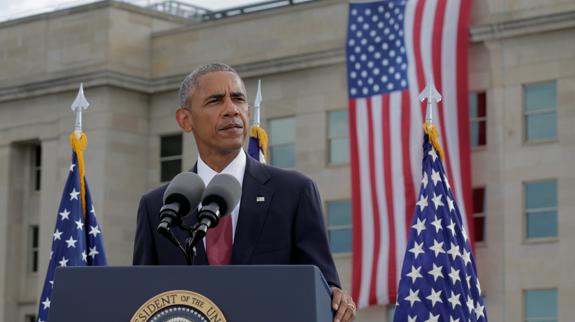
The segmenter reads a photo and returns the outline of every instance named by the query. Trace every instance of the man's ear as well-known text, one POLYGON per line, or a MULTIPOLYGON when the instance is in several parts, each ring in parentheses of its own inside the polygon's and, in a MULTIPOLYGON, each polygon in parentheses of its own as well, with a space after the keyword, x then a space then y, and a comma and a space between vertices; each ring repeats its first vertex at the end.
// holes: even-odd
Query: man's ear
POLYGON ((180 107, 176 111, 176 120, 180 127, 183 131, 188 133, 192 131, 193 127, 191 115, 191 113, 188 109, 180 107))

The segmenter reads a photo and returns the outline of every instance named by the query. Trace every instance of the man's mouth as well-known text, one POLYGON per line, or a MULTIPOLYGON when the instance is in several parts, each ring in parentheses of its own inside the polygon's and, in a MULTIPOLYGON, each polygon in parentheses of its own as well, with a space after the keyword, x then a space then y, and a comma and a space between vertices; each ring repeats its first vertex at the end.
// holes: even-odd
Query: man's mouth
POLYGON ((229 124, 224 126, 219 129, 220 130, 224 131, 222 130, 239 129, 243 129, 243 126, 240 124, 235 123, 231 123, 229 124))

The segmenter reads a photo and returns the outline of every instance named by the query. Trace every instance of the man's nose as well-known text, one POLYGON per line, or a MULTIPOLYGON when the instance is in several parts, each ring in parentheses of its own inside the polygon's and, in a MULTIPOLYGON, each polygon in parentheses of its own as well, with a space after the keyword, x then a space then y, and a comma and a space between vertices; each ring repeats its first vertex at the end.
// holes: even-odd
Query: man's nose
POLYGON ((229 116, 235 116, 239 114, 239 108, 238 104, 233 101, 230 97, 227 97, 225 100, 225 107, 224 115, 229 116))

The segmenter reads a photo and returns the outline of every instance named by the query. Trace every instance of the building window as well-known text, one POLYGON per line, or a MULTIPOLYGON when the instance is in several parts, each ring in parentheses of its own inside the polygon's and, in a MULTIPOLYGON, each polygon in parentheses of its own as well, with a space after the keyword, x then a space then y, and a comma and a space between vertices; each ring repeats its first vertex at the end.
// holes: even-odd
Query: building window
POLYGON ((525 137, 526 141, 550 140, 557 138, 557 98, 556 81, 543 83, 526 85, 523 88, 524 121, 525 127, 525 137))
POLYGON ((160 141, 160 164, 161 182, 165 182, 169 181, 176 175, 181 172, 182 166, 182 134, 177 134, 175 135, 171 135, 161 136, 160 141))
POLYGON ((25 317, 24 321, 27 322, 36 322, 36 316, 33 314, 26 314, 25 317))
POLYGON ((546 180, 544 181, 530 182, 524 184, 524 203, 526 214, 526 235, 528 239, 533 238, 539 238, 554 237, 558 236, 557 199, 557 180, 546 180))
POLYGON ((269 125, 269 135, 270 139, 269 146, 269 150, 271 158, 270 160, 272 165, 284 168, 295 168, 295 117, 286 117, 288 118, 271 119, 269 125))
POLYGON ((42 149, 40 144, 38 144, 33 146, 33 162, 32 171, 33 183, 34 191, 40 191, 41 185, 41 165, 42 153, 42 149))
POLYGON ((39 248, 39 225, 30 225, 28 231, 29 239, 28 237, 29 243, 29 271, 33 273, 38 272, 39 248))
POLYGON ((487 113, 486 104, 486 92, 475 92, 470 94, 469 98, 470 120, 470 130, 471 146, 473 147, 486 146, 486 124, 487 120, 486 111, 487 113))
POLYGON ((557 311, 557 289, 548 289, 546 290, 526 290, 524 293, 524 310, 525 322, 558 322, 557 311))
POLYGON ((475 242, 483 242, 485 237, 485 226, 486 222, 485 211, 485 187, 473 188, 473 207, 474 229, 475 242))
POLYGON ((328 226, 327 228, 330 247, 333 253, 346 253, 352 251, 352 225, 351 204, 350 200, 339 200, 337 201, 333 201, 327 202, 327 217, 328 226))
POLYGON ((348 114, 347 110, 328 112, 328 137, 329 159, 329 164, 345 164, 349 163, 349 145, 348 114))

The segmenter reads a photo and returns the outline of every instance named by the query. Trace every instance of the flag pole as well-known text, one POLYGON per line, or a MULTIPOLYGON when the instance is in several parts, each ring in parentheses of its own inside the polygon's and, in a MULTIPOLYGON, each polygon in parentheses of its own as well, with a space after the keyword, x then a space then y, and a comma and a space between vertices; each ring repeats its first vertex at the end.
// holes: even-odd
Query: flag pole
POLYGON ((439 133, 437 129, 433 124, 433 107, 438 105, 436 104, 442 101, 442 96, 435 87, 434 83, 432 78, 429 78, 425 88, 420 94, 418 98, 422 102, 427 100, 426 117, 424 125, 424 130, 428 135, 431 143, 435 149, 439 154, 440 157, 443 161, 443 151, 440 144, 439 139, 439 133))
POLYGON ((260 125, 260 120, 261 104, 262 100, 261 87, 261 79, 258 79, 258 84, 257 91, 254 103, 254 110, 253 125, 257 127, 261 126, 260 125))
POLYGON ((75 117, 74 132, 76 139, 80 139, 82 132, 82 111, 87 109, 90 105, 88 101, 86 100, 83 89, 83 83, 81 83, 76 97, 71 106, 71 110, 75 113, 75 117))
POLYGON ((426 86, 419 96, 419 100, 422 102, 427 99, 426 119, 425 120, 427 126, 430 127, 433 125, 433 107, 437 105, 442 99, 442 97, 435 87, 433 80, 431 77, 428 81, 426 86))
POLYGON ((250 138, 248 148, 248 154, 258 161, 265 163, 267 158, 268 136, 265 130, 260 127, 261 121, 260 116, 262 99, 261 88, 261 79, 259 79, 256 97, 255 96, 252 124, 250 128, 250 138))

